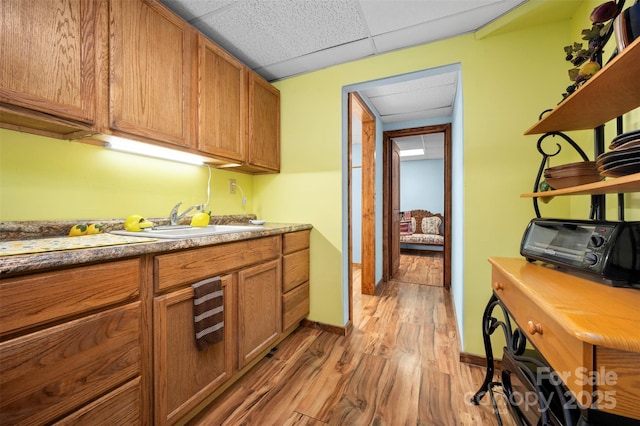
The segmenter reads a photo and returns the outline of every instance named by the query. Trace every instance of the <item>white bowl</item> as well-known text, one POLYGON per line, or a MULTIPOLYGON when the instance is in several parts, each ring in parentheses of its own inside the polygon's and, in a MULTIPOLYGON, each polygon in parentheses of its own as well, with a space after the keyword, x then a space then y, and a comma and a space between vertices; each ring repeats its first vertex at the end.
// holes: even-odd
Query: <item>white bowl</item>
POLYGON ((250 220, 249 222, 254 225, 263 225, 267 222, 264 220, 250 220))

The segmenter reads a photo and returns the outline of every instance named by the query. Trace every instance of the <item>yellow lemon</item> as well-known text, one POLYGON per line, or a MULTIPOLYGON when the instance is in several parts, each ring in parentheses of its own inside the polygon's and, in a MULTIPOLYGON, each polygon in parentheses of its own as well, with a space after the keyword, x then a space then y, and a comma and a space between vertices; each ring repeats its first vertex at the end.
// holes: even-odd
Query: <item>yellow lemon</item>
POLYGON ((125 230, 132 232, 137 232, 143 229, 153 227, 153 222, 148 221, 143 217, 139 215, 131 215, 126 219, 124 224, 125 230))
POLYGON ((88 229, 88 225, 86 224, 78 224, 73 226, 70 230, 68 235, 71 236, 78 236, 87 234, 88 229))
POLYGON ((101 224, 90 224, 87 229, 87 234, 99 234, 103 232, 103 225, 101 224))
POLYGON ((211 214, 202 212, 197 214, 192 217, 190 225, 194 227, 205 227, 209 225, 210 219, 210 215, 211 214))

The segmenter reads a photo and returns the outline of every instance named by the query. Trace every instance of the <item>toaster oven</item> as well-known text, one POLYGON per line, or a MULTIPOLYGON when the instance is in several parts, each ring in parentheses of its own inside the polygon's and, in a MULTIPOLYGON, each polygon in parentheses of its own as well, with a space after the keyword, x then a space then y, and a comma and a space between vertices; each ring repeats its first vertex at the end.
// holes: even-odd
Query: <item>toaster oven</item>
POLYGON ((640 288, 640 222, 624 222, 551 219, 532 219, 528 225, 521 242, 520 254, 530 261, 539 261, 554 265, 563 270, 616 287, 631 287, 640 288))

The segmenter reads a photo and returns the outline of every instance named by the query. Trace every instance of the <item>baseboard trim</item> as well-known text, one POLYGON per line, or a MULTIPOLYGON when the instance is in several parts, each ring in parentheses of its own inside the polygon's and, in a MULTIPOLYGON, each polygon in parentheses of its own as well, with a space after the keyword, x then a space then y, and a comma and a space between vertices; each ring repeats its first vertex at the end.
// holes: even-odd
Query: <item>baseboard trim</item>
MULTIPOLYGON (((487 361, 486 357, 465 352, 461 352, 459 358, 460 362, 472 365, 483 367, 487 367, 487 361)), ((502 359, 494 359, 494 367, 497 371, 502 369, 502 359)))
POLYGON ((302 326, 317 329, 339 335, 346 336, 350 333, 353 327, 351 320, 343 327, 325 324, 319 322, 307 320, 308 319, 303 319, 301 323, 302 326))

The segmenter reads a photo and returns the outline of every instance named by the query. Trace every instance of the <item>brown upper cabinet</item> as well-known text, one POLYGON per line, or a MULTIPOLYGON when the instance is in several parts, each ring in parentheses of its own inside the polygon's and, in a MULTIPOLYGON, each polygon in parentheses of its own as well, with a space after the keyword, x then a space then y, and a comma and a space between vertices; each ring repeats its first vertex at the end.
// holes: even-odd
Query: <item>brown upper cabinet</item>
POLYGON ((249 79, 248 153, 248 165, 268 171, 279 171, 280 167, 280 94, 278 90, 255 73, 249 72, 249 79))
POLYGON ((174 148, 202 155, 218 166, 234 163, 236 172, 267 173, 280 172, 280 103, 278 90, 203 35, 157 0, 1 0, 0 5, 1 16, 0 37, 0 127, 53 137, 91 142, 107 140, 106 135, 113 135, 174 148))
POLYGON ((280 121, 280 96, 278 90, 221 48, 201 35, 198 38, 198 80, 197 84, 198 114, 198 139, 197 146, 199 150, 239 164, 236 170, 254 173, 278 172, 280 167, 280 141, 279 137, 280 121))
POLYGON ((160 5, 144 1, 110 0, 109 89, 109 125, 111 129, 125 133, 185 147, 191 146, 190 124, 190 86, 192 43, 193 30, 187 23, 160 5))
POLYGON ((96 82, 97 70, 96 43, 99 11, 98 2, 91 0, 52 0, 48 1, 28 0, 1 0, 0 6, 0 123, 6 128, 68 139, 80 137, 93 132, 96 118, 96 82))
POLYGON ((222 49, 200 34, 198 40, 198 72, 197 91, 198 101, 197 146, 199 150, 242 164, 245 160, 245 155, 247 96, 247 71, 245 66, 222 49))

